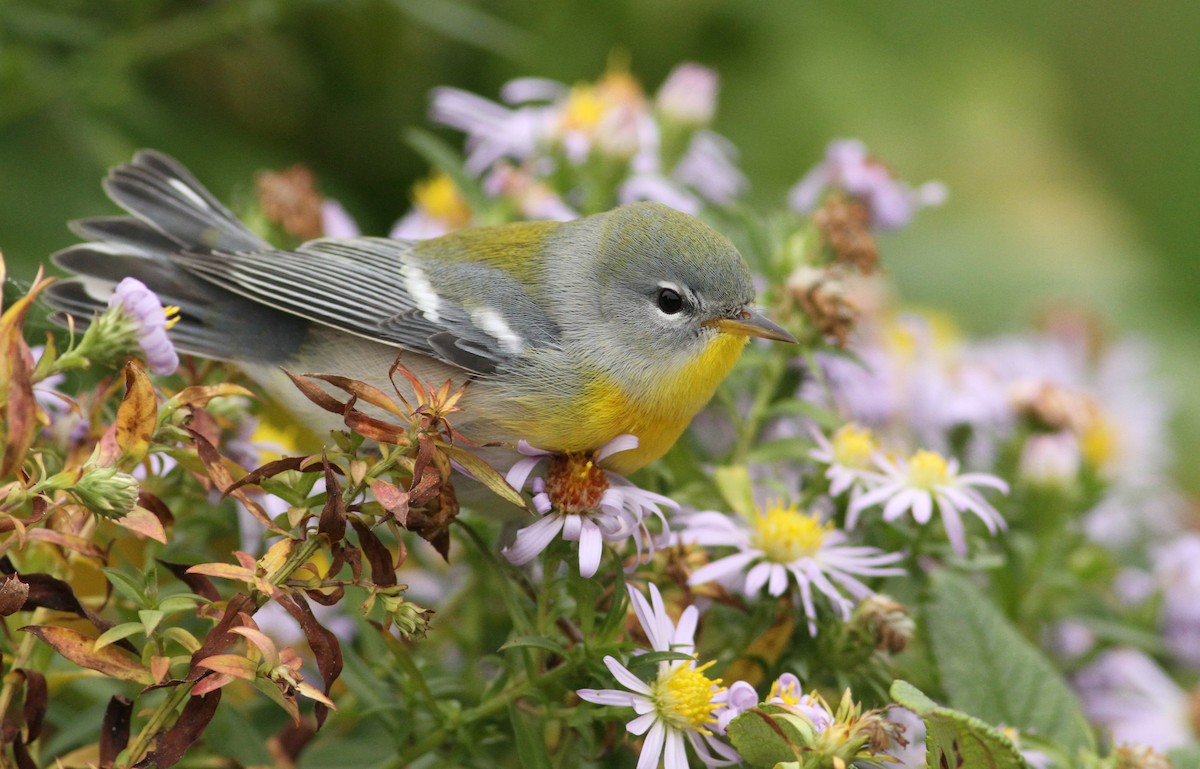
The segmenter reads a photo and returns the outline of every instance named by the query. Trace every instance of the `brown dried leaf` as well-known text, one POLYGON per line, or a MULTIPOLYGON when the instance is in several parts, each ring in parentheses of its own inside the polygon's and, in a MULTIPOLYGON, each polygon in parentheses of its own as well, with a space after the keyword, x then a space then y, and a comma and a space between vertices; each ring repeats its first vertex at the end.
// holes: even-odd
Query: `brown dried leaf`
POLYGON ((179 761, 193 744, 197 741, 212 719, 221 698, 221 691, 217 690, 200 696, 192 696, 184 707, 179 717, 171 727, 158 737, 154 750, 134 766, 140 769, 153 765, 159 769, 168 769, 179 761))
POLYGON ((21 580, 19 575, 13 574, 6 577, 0 585, 0 616, 7 616, 21 610, 28 598, 30 591, 29 585, 21 580))
POLYGON ((357 410, 351 410, 345 413, 344 421, 347 426, 356 433, 376 442, 396 445, 409 445, 411 441, 408 428, 383 421, 369 416, 357 410))
POLYGON ((115 645, 105 646, 98 650, 94 649, 94 639, 69 628, 50 626, 26 626, 20 629, 32 634, 53 648, 64 657, 80 666, 95 670, 111 677, 147 685, 154 684, 154 677, 145 666, 115 645))
POLYGON ((361 549, 370 566, 372 582, 379 586, 393 586, 397 584, 395 566, 390 552, 370 529, 356 518, 352 518, 351 523, 358 536, 361 549))
POLYGON ((269 462, 248 473, 233 484, 226 493, 232 493, 232 491, 248 485, 259 485, 263 480, 291 470, 300 470, 306 472, 316 472, 316 469, 305 469, 316 466, 316 458, 311 456, 303 457, 286 457, 269 462))
POLYGON ((131 361, 126 364, 125 375, 126 392, 118 411, 116 425, 116 439, 117 443, 130 462, 137 463, 146 455, 157 427, 158 401, 152 385, 143 370, 135 362, 131 361))
POLYGON ((327 392, 317 385, 292 373, 286 369, 282 369, 292 382, 301 392, 307 398, 316 405, 325 410, 335 414, 342 415, 347 405, 330 396, 327 392))
MULTIPOLYGON (((324 692, 327 696, 333 684, 340 675, 343 665, 342 653, 337 637, 318 622, 303 596, 281 594, 275 598, 300 624, 309 645, 312 650, 324 683, 324 692)), ((318 727, 322 725, 328 713, 328 708, 318 701, 313 708, 318 727)))
POLYGON ((148 492, 143 489, 139 489, 138 499, 137 504, 153 513, 158 519, 164 528, 174 524, 174 516, 166 504, 158 497, 148 492))
POLYGON ((130 734, 130 727, 133 705, 133 699, 117 695, 111 698, 103 717, 99 747, 99 766, 103 769, 111 769, 117 756, 127 747, 130 734))
POLYGON ((319 520, 318 532, 327 536, 331 543, 341 542, 345 536, 346 524, 346 509, 340 485, 328 459, 323 454, 322 459, 326 484, 326 501, 319 520))
POLYGON ((245 388, 231 383, 222 383, 215 385, 186 387, 170 399, 169 405, 174 408, 183 407, 204 408, 213 398, 235 396, 255 397, 253 393, 245 388))
POLYGON ((325 374, 310 374, 302 375, 307 378, 324 381, 368 403, 397 416, 406 417, 406 412, 387 395, 382 391, 364 382, 340 376, 325 374))
POLYGON ((154 513, 140 506, 136 506, 129 514, 118 519, 113 519, 113 523, 142 536, 159 542, 164 545, 168 543, 166 532, 162 523, 154 513))
POLYGON ((18 769, 38 769, 38 765, 31 757, 25 744, 20 741, 16 741, 12 745, 14 757, 14 761, 18 769))
POLYGON ((40 731, 48 705, 48 689, 45 676, 40 672, 19 668, 16 672, 20 673, 25 678, 25 699, 23 716, 26 730, 25 744, 30 744, 40 735, 40 731))
POLYGON ((199 456, 205 467, 208 476, 220 491, 233 497, 243 504, 252 515, 261 522, 272 532, 286 533, 276 526, 260 505, 252 499, 244 489, 234 487, 234 481, 220 454, 212 443, 198 431, 188 426, 187 430, 192 437, 199 456))

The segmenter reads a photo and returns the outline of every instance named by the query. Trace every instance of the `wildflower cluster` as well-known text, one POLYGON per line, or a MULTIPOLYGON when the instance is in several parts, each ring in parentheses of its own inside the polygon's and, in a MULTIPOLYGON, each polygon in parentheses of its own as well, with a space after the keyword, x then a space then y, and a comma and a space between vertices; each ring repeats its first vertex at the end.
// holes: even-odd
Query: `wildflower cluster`
MULTIPOLYGON (((627 477, 612 470, 646 436, 622 435, 591 452, 477 444, 463 415, 462 383, 424 380, 399 357, 374 386, 342 372, 286 373, 307 412, 287 414, 252 390, 227 366, 177 356, 171 341, 178 312, 131 278, 114 285, 101 313, 71 311, 65 331, 41 335, 29 313, 50 281, 40 277, 0 315, 0 616, 8 617, 0 756, 16 765, 173 766, 190 750, 196 763, 293 766, 306 748, 377 766, 746 767, 1156 767, 1195 760, 1200 540, 1167 473, 1166 408, 1140 344, 1108 340, 1084 312, 1051 312, 1028 334, 968 340, 946 318, 897 306, 878 267, 886 236, 947 196, 940 184, 907 185, 858 141, 837 140, 770 213, 748 213, 735 148, 716 132, 717 73, 684 63, 651 94, 623 67, 575 87, 530 77, 506 84, 497 101, 449 87, 432 93, 431 120, 466 135, 463 153, 426 133, 411 136, 437 170, 417 185, 391 236, 428 239, 471 225, 531 219, 568 219, 635 200, 654 200, 715 222, 739 247, 760 279, 761 301, 802 345, 751 346, 709 407, 662 461, 627 477)), ((305 168, 258 174, 255 200, 239 215, 275 244, 358 235, 358 225, 305 168)))

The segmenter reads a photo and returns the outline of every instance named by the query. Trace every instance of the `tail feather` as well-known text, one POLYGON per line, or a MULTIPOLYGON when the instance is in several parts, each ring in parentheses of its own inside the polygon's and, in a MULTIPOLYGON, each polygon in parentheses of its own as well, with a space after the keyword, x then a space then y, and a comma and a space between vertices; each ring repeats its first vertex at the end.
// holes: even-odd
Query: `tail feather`
POLYGON ((125 277, 135 277, 155 292, 163 303, 180 307, 180 320, 169 333, 179 351, 216 359, 277 363, 283 361, 303 343, 309 323, 220 288, 179 266, 171 257, 177 253, 205 254, 215 250, 260 250, 270 246, 241 223, 174 159, 151 150, 138 151, 131 163, 113 169, 103 184, 110 197, 133 216, 99 217, 72 222, 72 230, 89 241, 52 254, 53 263, 78 277, 51 285, 46 294, 46 302, 57 311, 57 322, 64 322, 63 314, 73 315, 77 325, 84 326, 105 307, 115 285, 125 277))

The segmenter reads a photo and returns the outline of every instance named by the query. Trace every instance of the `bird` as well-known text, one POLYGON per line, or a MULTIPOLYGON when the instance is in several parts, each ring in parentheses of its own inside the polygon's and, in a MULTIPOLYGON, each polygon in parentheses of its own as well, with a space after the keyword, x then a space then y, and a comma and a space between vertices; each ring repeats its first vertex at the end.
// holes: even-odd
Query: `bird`
POLYGON ((618 473, 632 473, 663 455, 711 398, 752 337, 795 344, 794 336, 753 307, 756 292, 747 263, 729 239, 695 217, 656 202, 636 202, 568 222, 532 221, 469 228, 423 241, 362 237, 312 240, 292 249, 278 249, 250 230, 173 157, 155 150, 139 150, 130 162, 113 168, 102 183, 107 195, 129 215, 86 218, 69 224, 83 242, 52 254, 53 263, 75 276, 51 286, 46 299, 52 308, 85 324, 103 306, 119 280, 134 276, 180 314, 169 335, 179 352, 233 363, 275 400, 313 429, 328 428, 330 415, 312 408, 283 370, 330 373, 351 377, 390 391, 389 371, 397 358, 422 381, 466 385, 454 428, 478 444, 514 447, 521 441, 553 453, 593 452, 620 435, 636 435, 637 448, 613 454, 606 466, 618 473))

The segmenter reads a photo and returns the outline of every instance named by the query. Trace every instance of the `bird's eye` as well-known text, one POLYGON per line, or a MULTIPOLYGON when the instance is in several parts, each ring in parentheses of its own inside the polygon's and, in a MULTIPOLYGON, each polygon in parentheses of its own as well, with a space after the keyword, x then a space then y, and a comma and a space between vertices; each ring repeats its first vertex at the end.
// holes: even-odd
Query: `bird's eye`
POLYGON ((677 291, 669 288, 659 288, 656 297, 657 307, 664 313, 670 315, 678 314, 683 308, 683 299, 677 291))

